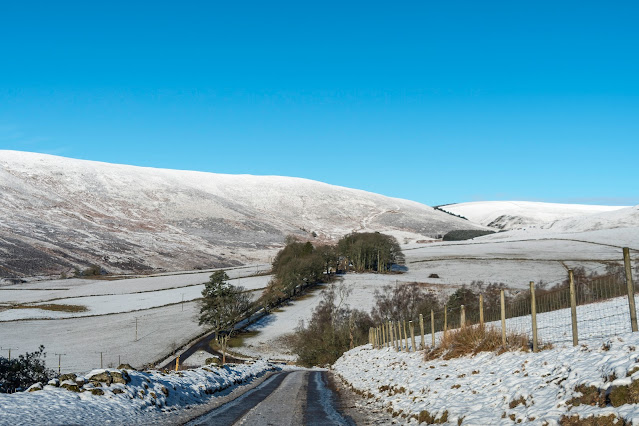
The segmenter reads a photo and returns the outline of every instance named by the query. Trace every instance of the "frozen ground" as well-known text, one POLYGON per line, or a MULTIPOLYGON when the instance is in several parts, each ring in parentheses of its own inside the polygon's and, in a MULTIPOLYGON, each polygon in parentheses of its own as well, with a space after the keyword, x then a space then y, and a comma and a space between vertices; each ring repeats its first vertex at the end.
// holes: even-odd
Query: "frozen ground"
POLYGON ((42 344, 48 354, 47 365, 57 370, 58 360, 56 353, 66 354, 62 357, 62 372, 81 372, 90 370, 100 366, 100 351, 104 352, 103 357, 104 366, 117 366, 120 361, 139 367, 165 357, 175 347, 179 347, 204 332, 205 328, 198 326, 197 317, 199 310, 196 302, 184 303, 184 311, 180 304, 136 312, 90 317, 50 320, 26 320, 0 323, 0 341, 3 347, 15 347, 14 354, 34 351, 42 344), (138 325, 138 341, 135 340, 136 316, 138 325))
MULTIPOLYGON (((82 392, 78 393, 48 385, 42 390, 34 392, 23 392, 12 394, 0 394, 0 424, 15 425, 50 424, 79 424, 88 425, 119 424, 183 424, 192 418, 197 410, 203 408, 203 404, 215 404, 216 400, 224 401, 231 392, 269 371, 275 370, 274 366, 262 361, 258 361, 253 364, 244 364, 220 368, 210 367, 176 373, 144 372, 129 371, 130 381, 126 385, 102 383, 98 388, 103 395, 94 395, 95 386, 88 384, 81 386, 82 392)), ((104 370, 94 370, 79 378, 88 381, 92 377, 104 373, 104 370)), ((108 370, 112 373, 120 373, 120 370, 108 370)))
POLYGON ((557 425, 563 415, 585 417, 614 415, 624 419, 629 424, 637 424, 639 420, 639 405, 633 404, 602 408, 588 404, 570 403, 571 398, 582 396, 576 389, 579 385, 594 386, 604 393, 619 386, 629 385, 633 380, 639 380, 638 366, 639 362, 639 333, 629 333, 609 339, 589 341, 576 347, 560 347, 535 353, 527 352, 510 352, 500 355, 485 353, 448 360, 424 361, 422 352, 396 352, 390 349, 373 350, 369 345, 358 347, 344 354, 333 366, 335 372, 358 391, 366 394, 382 409, 408 416, 406 423, 418 424, 412 417, 427 412, 434 420, 446 416, 449 424, 507 424, 524 423, 557 425))
MULTIPOLYGON (((613 414, 632 424, 639 422, 639 406, 628 404, 617 408, 610 406, 603 408, 570 403, 571 398, 582 395, 575 389, 580 385, 593 386, 605 394, 616 387, 628 385, 634 380, 639 380, 639 333, 631 333, 627 298, 621 297, 602 302, 577 306, 579 345, 572 347, 570 309, 537 314, 537 318, 540 340, 554 344, 552 348, 536 353, 516 351, 503 354, 485 353, 448 360, 438 359, 425 362, 423 352, 397 352, 391 348, 373 349, 368 345, 353 349, 342 356, 333 367, 342 378, 360 392, 371 397, 379 408, 408 416, 406 422, 417 423, 409 418, 426 411, 435 419, 446 415, 448 422, 462 424, 558 423, 562 415, 587 417, 613 414)), ((531 335, 531 316, 506 319, 507 330, 531 335)), ((425 343, 430 346, 431 334, 426 334, 425 343)), ((500 329, 500 322, 486 324, 500 329)), ((436 343, 441 339, 443 333, 436 333, 436 343)))
MULTIPOLYGON (((127 279, 113 281, 101 280, 79 280, 75 279, 13 285, 0 288, 0 322, 21 319, 44 318, 68 318, 82 316, 104 315, 149 309, 198 299, 211 272, 203 273, 127 279), (83 312, 66 312, 38 309, 37 304, 55 304, 81 306, 87 309, 83 312), (12 304, 27 304, 33 308, 10 309, 2 310, 12 304)), ((271 275, 255 276, 247 276, 259 270, 259 265, 226 271, 232 279, 228 281, 234 285, 243 287, 247 290, 255 290, 257 297, 268 284, 271 275)), ((262 264, 262 270, 267 270, 266 266, 262 264)))

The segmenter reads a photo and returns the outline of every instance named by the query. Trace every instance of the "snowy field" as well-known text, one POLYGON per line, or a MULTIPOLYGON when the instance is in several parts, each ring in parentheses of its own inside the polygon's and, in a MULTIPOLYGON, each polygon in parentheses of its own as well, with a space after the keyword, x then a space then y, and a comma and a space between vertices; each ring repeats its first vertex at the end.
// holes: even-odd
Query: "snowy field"
MULTIPOLYGON (((33 289, 31 284, 22 284, 0 289, 0 322, 22 319, 45 318, 68 318, 80 316, 91 316, 144 310, 198 299, 211 272, 194 274, 126 279, 113 281, 61 280, 39 283, 40 286, 46 286, 48 282, 52 286, 41 289, 33 289), (66 312, 38 309, 37 304, 56 304, 80 306, 87 309, 83 312, 66 312), (3 304, 6 308, 9 304, 28 304, 34 308, 9 309, 1 311, 3 304), (64 283, 68 287, 61 287, 64 283)), ((260 290, 266 287, 271 275, 250 277, 246 275, 256 272, 257 267, 253 267, 231 270, 226 273, 231 277, 236 277, 228 281, 233 285, 241 286, 248 290, 260 290)), ((267 270, 264 265, 261 270, 267 270)))
MULTIPOLYGON (((7 309, 0 312, 0 342, 2 346, 15 348, 14 353, 23 353, 35 350, 42 344, 49 355, 47 365, 52 368, 57 366, 57 358, 53 354, 62 353, 62 370, 71 372, 86 371, 99 366, 99 352, 103 352, 104 365, 118 366, 119 360, 138 366, 157 361, 204 332, 205 328, 198 325, 199 306, 195 299, 199 298, 211 271, 200 273, 190 273, 108 281, 102 280, 60 280, 21 284, 0 289, 0 297, 10 293, 14 298, 13 303, 41 302, 85 306, 88 310, 84 312, 63 312, 38 309, 7 309), (92 296, 61 298, 49 298, 60 294, 99 294, 92 296), (136 316, 138 325, 138 340, 135 340, 136 316), (34 286, 39 289, 30 290, 34 286)), ((249 276, 267 269, 263 264, 226 270, 232 284, 255 290, 253 297, 258 298, 271 276, 249 276)))
POLYGON ((184 312, 181 304, 135 312, 101 316, 51 320, 31 320, 0 323, 0 341, 3 347, 15 347, 14 354, 35 351, 42 343, 48 355, 46 359, 48 367, 58 369, 58 357, 53 354, 62 353, 62 372, 84 372, 100 366, 100 351, 104 352, 103 357, 104 366, 117 366, 119 361, 128 363, 136 367, 155 361, 168 355, 174 347, 179 347, 204 332, 205 328, 198 326, 197 318, 199 308, 196 302, 184 303, 184 312), (136 316, 138 325, 138 341, 135 340, 136 316))

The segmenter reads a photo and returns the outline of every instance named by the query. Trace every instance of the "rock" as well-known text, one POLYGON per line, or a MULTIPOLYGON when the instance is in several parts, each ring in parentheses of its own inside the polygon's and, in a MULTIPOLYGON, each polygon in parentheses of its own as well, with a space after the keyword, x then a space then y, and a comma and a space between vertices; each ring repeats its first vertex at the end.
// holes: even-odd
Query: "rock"
POLYGON ((123 389, 119 388, 116 388, 111 391, 115 394, 121 394, 125 392, 123 389))
POLYGON ((76 381, 68 380, 63 382, 62 382, 60 386, 61 387, 73 392, 80 392, 80 387, 74 382, 76 381))
POLYGON ((95 385, 96 382, 101 382, 106 383, 107 386, 111 385, 113 381, 111 374, 107 371, 106 370, 102 372, 95 374, 91 376, 87 377, 89 381, 95 385))
POLYGON ((51 379, 47 384, 51 386, 59 387, 60 381, 57 379, 51 379))
POLYGON ((120 364, 118 367, 119 370, 125 370, 138 371, 129 364, 125 363, 124 364, 120 364))
POLYGON ((66 373, 68 374, 63 374, 59 376, 59 378, 60 382, 64 382, 69 380, 74 381, 75 381, 77 377, 76 374, 70 373, 66 373))
POLYGON ((114 371, 110 372, 111 377, 113 383, 128 384, 131 380, 131 379, 129 375, 126 371, 127 370, 123 370, 120 372, 114 371))
POLYGON ((79 386, 83 386, 86 382, 86 380, 82 377, 77 377, 75 380, 75 381, 78 385, 79 386))
POLYGON ((104 395, 104 391, 102 389, 98 388, 93 388, 95 389, 91 389, 91 394, 94 395, 104 395))
POLYGON ((42 383, 38 382, 30 386, 27 390, 27 392, 34 392, 39 391, 43 389, 43 387, 42 383))
POLYGON ((168 397, 169 395, 169 391, 165 386, 161 386, 161 390, 164 395, 168 397))

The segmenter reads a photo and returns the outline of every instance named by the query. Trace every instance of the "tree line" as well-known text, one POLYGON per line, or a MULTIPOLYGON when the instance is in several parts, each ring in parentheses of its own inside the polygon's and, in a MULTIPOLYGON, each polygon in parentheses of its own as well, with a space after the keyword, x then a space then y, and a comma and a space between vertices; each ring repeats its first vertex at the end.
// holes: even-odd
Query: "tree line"
POLYGON ((398 243, 394 237, 376 232, 374 233, 352 233, 339 240, 336 245, 314 245, 310 242, 300 242, 291 237, 287 238, 286 245, 275 257, 272 268, 273 276, 261 300, 262 305, 267 309, 280 303, 285 299, 295 296, 309 287, 319 283, 331 281, 335 273, 347 271, 389 273, 394 264, 403 264, 405 259, 398 243))

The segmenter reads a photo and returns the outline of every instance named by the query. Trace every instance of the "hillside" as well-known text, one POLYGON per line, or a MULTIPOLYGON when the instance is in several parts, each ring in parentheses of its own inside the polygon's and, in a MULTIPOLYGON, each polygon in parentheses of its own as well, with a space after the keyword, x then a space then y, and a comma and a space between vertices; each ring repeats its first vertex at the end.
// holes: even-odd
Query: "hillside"
POLYGON ((557 221, 567 219, 574 219, 595 214, 615 211, 624 208, 624 206, 611 206, 549 203, 520 201, 484 201, 482 202, 470 202, 440 206, 442 210, 465 217, 470 221, 485 226, 505 230, 548 227, 557 221))
POLYGON ((19 277, 58 274, 95 264, 113 273, 135 273, 167 270, 171 271, 228 266, 268 260, 283 243, 287 234, 329 241, 356 230, 391 232, 406 242, 435 236, 453 229, 468 228, 471 224, 418 203, 298 178, 270 176, 230 175, 137 167, 71 159, 49 155, 0 150, 0 277, 19 277))

